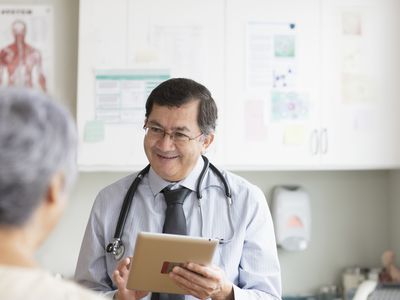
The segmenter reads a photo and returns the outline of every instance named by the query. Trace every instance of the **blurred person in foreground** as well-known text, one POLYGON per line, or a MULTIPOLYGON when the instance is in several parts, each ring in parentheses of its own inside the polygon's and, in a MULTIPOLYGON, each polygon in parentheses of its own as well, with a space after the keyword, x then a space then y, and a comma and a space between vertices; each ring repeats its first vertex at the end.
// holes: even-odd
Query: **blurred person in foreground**
POLYGON ((32 90, 11 88, 0 89, 0 279, 0 299, 14 300, 47 299, 84 299, 91 300, 102 299, 101 297, 88 291, 74 283, 54 277, 47 271, 40 268, 35 260, 35 252, 56 225, 65 207, 67 196, 73 184, 76 174, 76 130, 71 117, 66 110, 43 94, 32 90))

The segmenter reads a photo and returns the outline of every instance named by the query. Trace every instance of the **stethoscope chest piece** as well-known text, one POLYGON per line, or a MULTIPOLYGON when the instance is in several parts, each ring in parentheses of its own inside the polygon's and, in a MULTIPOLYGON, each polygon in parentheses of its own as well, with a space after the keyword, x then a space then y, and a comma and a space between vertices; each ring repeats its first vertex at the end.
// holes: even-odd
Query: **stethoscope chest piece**
POLYGON ((123 256, 125 252, 125 247, 122 242, 118 239, 115 239, 113 242, 108 244, 106 248, 106 250, 108 253, 112 253, 114 257, 117 261, 121 259, 123 256))
POLYGON ((116 260, 120 260, 123 256, 125 252, 125 247, 124 245, 120 245, 120 246, 117 250, 115 254, 115 258, 116 260))

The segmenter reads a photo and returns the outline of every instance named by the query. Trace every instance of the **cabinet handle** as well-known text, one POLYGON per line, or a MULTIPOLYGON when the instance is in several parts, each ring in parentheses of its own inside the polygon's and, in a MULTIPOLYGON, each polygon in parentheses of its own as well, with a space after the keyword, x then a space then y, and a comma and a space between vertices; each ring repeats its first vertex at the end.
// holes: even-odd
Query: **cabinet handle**
POLYGON ((312 156, 317 155, 319 148, 319 141, 318 130, 316 129, 314 129, 311 134, 310 139, 310 151, 312 156))
POLYGON ((320 139, 321 145, 321 154, 326 154, 328 151, 328 135, 327 128, 323 128, 321 131, 321 135, 320 139))

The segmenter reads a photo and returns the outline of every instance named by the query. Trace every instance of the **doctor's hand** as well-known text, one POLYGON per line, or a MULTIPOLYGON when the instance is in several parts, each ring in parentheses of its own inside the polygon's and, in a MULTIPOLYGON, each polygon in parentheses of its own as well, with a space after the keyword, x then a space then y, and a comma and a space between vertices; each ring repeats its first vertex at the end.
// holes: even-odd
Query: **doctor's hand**
POLYGON ((226 279, 223 271, 216 266, 205 266, 190 262, 183 265, 181 267, 177 266, 173 268, 172 272, 169 273, 170 278, 180 287, 196 298, 203 299, 210 298, 214 300, 233 300, 233 284, 226 279))
POLYGON ((113 280, 118 289, 113 299, 122 300, 137 300, 142 298, 146 296, 149 292, 145 291, 136 291, 127 289, 126 286, 128 278, 131 258, 127 257, 120 261, 112 275, 113 280))

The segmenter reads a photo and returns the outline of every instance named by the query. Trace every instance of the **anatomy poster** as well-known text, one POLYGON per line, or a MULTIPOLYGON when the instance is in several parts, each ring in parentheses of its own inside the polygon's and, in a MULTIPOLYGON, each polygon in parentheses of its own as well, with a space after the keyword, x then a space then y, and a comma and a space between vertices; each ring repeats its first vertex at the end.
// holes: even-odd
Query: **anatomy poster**
POLYGON ((41 5, 0 5, 0 86, 22 86, 39 89, 45 92, 52 89, 53 67, 53 10, 51 6, 41 5))

